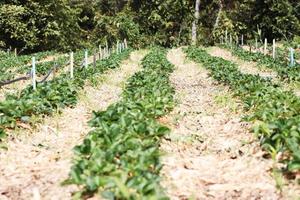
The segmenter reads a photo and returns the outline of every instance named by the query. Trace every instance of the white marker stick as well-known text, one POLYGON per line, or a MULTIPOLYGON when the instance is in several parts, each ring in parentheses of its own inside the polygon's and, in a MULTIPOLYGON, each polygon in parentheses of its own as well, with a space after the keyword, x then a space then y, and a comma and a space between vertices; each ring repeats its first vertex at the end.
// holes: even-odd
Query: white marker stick
POLYGON ((72 51, 70 54, 70 76, 73 80, 74 76, 74 54, 72 51))
POLYGON ((31 69, 32 82, 33 90, 36 90, 36 61, 35 57, 32 57, 32 71, 31 69))

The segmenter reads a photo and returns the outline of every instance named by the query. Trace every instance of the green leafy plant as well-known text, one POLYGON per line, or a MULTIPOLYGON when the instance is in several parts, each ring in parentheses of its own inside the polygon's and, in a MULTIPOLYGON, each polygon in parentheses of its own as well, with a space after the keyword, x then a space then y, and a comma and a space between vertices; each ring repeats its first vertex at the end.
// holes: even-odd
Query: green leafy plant
MULTIPOLYGON (((32 86, 27 87, 18 95, 8 95, 4 101, 0 102, 0 129, 17 127, 20 122, 26 123, 30 122, 30 118, 35 115, 49 115, 59 108, 62 108, 66 106, 72 106, 77 103, 78 91, 84 87, 84 81, 91 79, 98 74, 100 74, 109 69, 117 68, 122 60, 128 57, 131 50, 128 49, 119 54, 113 54, 108 58, 97 62, 95 67, 89 67, 88 69, 76 68, 74 73, 75 75, 74 79, 70 79, 68 74, 64 73, 50 81, 38 84, 36 91, 33 91, 32 86)), ((82 56, 81 52, 75 54, 75 60, 82 56)))
POLYGON ((285 91, 277 85, 272 83, 270 79, 265 79, 257 75, 245 74, 240 72, 237 65, 221 58, 210 56, 206 51, 199 48, 190 47, 185 50, 189 58, 204 65, 210 72, 212 77, 220 83, 229 85, 239 98, 244 102, 244 106, 247 111, 251 111, 249 115, 244 119, 255 123, 254 131, 259 138, 264 148, 275 154, 281 152, 284 156, 281 161, 286 164, 288 171, 300 171, 300 127, 299 123, 300 117, 300 99, 291 92, 285 91))
POLYGON ((289 62, 285 53, 281 52, 284 50, 279 49, 277 58, 275 59, 268 55, 265 55, 259 52, 251 52, 238 47, 231 47, 224 45, 220 46, 226 48, 229 50, 236 56, 244 60, 249 61, 253 61, 258 63, 258 65, 266 67, 276 71, 278 75, 282 80, 291 81, 300 81, 300 73, 299 75, 300 64, 297 63, 296 66, 292 67, 289 66, 289 62))
POLYGON ((100 192, 105 199, 168 199, 163 192, 159 182, 159 172, 162 166, 159 161, 159 143, 160 137, 166 134, 169 130, 168 128, 159 124, 156 119, 164 115, 172 109, 174 104, 174 91, 169 82, 169 75, 173 69, 173 65, 168 62, 166 58, 166 51, 162 49, 154 49, 142 60, 143 70, 137 73, 128 80, 127 85, 124 91, 122 100, 108 107, 107 111, 95 112, 90 124, 95 129, 90 132, 81 145, 75 147, 76 154, 69 178, 65 183, 72 184, 76 184, 82 186, 83 190, 77 193, 77 196, 82 197, 100 192))

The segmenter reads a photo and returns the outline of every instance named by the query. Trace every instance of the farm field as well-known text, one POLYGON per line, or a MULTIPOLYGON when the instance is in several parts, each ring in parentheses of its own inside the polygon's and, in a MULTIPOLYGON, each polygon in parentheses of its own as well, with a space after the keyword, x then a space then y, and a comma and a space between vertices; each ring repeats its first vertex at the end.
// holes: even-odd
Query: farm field
MULTIPOLYGON (((277 87, 266 91, 271 95, 279 93, 295 99, 289 105, 284 98, 281 103, 291 106, 297 105, 298 97, 276 83, 280 77, 273 72, 258 67, 256 63, 241 60, 226 49, 215 47, 206 48, 182 47, 168 50, 162 48, 134 51, 125 51, 107 58, 107 60, 115 60, 114 56, 122 58, 116 61, 118 67, 105 71, 105 62, 97 61, 100 73, 83 82, 80 90, 76 95, 76 104, 68 104, 39 119, 38 113, 34 114, 35 121, 17 122, 13 129, 6 129, 7 135, 2 142, 2 150, 0 154, 0 185, 1 199, 68 199, 72 197, 96 198, 100 196, 107 198, 113 197, 123 199, 142 197, 160 199, 186 199, 190 198, 201 199, 296 199, 300 194, 297 172, 288 179, 282 169, 287 166, 291 173, 297 169, 297 143, 290 147, 292 136, 280 137, 274 146, 264 124, 272 122, 260 113, 266 106, 256 106, 256 102, 264 103, 250 93, 244 96, 251 87, 277 87), (240 73, 248 79, 242 80, 246 88, 238 88, 234 80, 224 78, 233 76, 225 73, 240 73), (275 152, 282 148, 286 149, 281 153, 275 152), (246 80, 252 82, 248 87, 246 80), (147 176, 138 174, 148 172, 147 176), (225 71, 217 69, 221 66, 225 71), (251 97, 253 102, 248 102, 251 97)), ((277 117, 274 111, 272 121, 277 117)), ((4 98, 1 109, 6 101, 4 98)))
POLYGON ((123 0, 78 0, 42 1, 2 0, 0 4, 0 200, 233 200, 300 200, 300 0, 271 1, 267 0, 214 1, 194 0, 151 1, 123 0))

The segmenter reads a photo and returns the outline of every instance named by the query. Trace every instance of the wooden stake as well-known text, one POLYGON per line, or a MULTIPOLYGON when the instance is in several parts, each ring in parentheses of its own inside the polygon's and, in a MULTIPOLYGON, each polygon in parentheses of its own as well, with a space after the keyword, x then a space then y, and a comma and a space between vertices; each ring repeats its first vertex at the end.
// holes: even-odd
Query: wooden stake
POLYGON ((14 52, 15 57, 17 57, 17 47, 16 49, 15 47, 14 52))

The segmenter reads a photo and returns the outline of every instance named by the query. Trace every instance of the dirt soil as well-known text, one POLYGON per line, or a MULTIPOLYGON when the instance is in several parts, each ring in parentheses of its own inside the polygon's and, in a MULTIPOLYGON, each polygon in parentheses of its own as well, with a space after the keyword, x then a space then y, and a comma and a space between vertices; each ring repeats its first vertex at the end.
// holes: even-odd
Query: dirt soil
POLYGON ((123 62, 120 69, 112 70, 105 74, 99 77, 100 83, 98 87, 92 87, 89 83, 81 93, 79 102, 75 108, 66 108, 59 114, 46 118, 43 124, 39 125, 37 129, 33 130, 23 131, 12 136, 7 143, 8 151, 0 150, 0 200, 25 200, 32 199, 37 200, 41 199, 46 200, 60 200, 71 199, 71 194, 76 190, 76 186, 69 186, 63 187, 59 184, 68 177, 69 170, 71 166, 71 159, 73 154, 72 149, 75 145, 80 144, 83 139, 90 130, 87 123, 91 116, 92 110, 104 110, 106 107, 120 99, 121 92, 127 78, 134 74, 140 67, 139 63, 146 53, 143 51, 137 51, 132 53, 130 59, 123 62))
POLYGON ((243 114, 241 106, 237 100, 233 98, 227 87, 217 85, 208 75, 208 72, 199 65, 189 61, 186 61, 185 56, 181 49, 173 49, 168 54, 169 61, 176 65, 176 71, 172 74, 171 79, 176 91, 176 96, 178 103, 173 112, 164 120, 171 128, 171 133, 163 140, 161 150, 166 153, 162 160, 164 166, 162 170, 162 174, 163 178, 162 183, 171 199, 216 199, 220 200, 227 199, 258 199, 271 200, 282 199, 275 186, 275 182, 270 173, 273 164, 272 160, 263 158, 264 153, 261 149, 258 142, 250 131, 250 124, 242 122, 241 118, 243 114))

